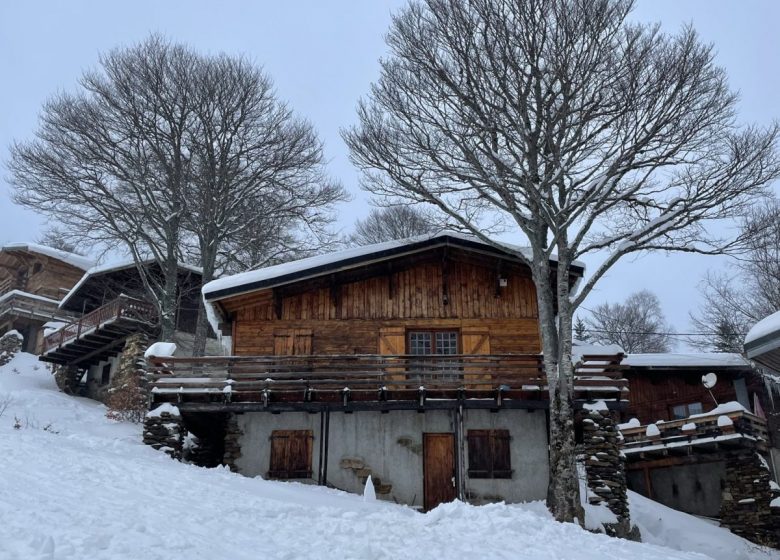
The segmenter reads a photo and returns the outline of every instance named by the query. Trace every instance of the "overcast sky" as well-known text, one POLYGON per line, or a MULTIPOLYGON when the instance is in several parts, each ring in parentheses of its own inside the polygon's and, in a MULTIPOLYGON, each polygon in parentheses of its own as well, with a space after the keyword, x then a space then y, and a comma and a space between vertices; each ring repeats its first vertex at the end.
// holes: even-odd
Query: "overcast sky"
MULTIPOLYGON (((42 103, 56 91, 73 89, 81 72, 96 65, 98 54, 114 47, 136 43, 155 31, 205 52, 245 53, 262 65, 275 81, 280 97, 288 101, 299 114, 311 120, 326 143, 331 171, 355 196, 342 210, 344 228, 368 212, 365 194, 360 193, 357 174, 349 162, 338 129, 355 122, 355 103, 378 75, 377 59, 385 52, 383 37, 393 12, 405 2, 385 0, 187 1, 134 0, 129 2, 114 2, 77 0, 42 2, 0 2, 0 161, 6 162, 10 141, 32 137, 42 103)), ((733 87, 741 92, 741 116, 746 122, 767 123, 780 116, 780 36, 777 32, 780 4, 775 0, 639 0, 633 19, 641 21, 659 21, 668 32, 691 22, 706 42, 715 43, 718 63, 727 69, 733 87)), ((660 296, 667 316, 679 332, 688 332, 688 311, 698 304, 697 285, 706 269, 726 266, 723 259, 678 255, 654 255, 618 264, 590 298, 588 307, 606 300, 619 300, 636 289, 649 288, 660 296)), ((5 165, 0 174, 0 243, 35 240, 45 226, 43 219, 10 203, 5 165)))

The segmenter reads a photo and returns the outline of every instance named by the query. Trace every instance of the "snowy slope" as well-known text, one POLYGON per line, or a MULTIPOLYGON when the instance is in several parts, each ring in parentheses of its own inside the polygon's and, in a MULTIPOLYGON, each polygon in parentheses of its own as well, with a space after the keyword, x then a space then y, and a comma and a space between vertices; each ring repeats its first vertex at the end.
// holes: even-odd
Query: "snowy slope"
MULTIPOLYGON (((498 505, 474 507, 460 503, 446 504, 423 516, 407 508, 317 487, 245 478, 222 469, 204 469, 178 463, 139 443, 139 427, 107 421, 102 405, 58 393, 49 372, 31 356, 22 354, 0 370, 0 404, 12 399, 0 419, 0 559, 147 559, 366 558, 506 558, 608 560, 703 559, 703 555, 614 539, 553 521, 542 503, 513 506, 498 505), (15 417, 22 426, 14 430, 15 417)), ((672 546, 691 545, 716 553, 713 558, 778 558, 747 547, 743 541, 714 526, 700 541, 668 532, 665 519, 656 523, 659 510, 633 498, 632 503, 655 542, 672 546), (714 549, 711 541, 724 545, 714 549)), ((672 522, 679 527, 689 527, 674 517, 672 522)))

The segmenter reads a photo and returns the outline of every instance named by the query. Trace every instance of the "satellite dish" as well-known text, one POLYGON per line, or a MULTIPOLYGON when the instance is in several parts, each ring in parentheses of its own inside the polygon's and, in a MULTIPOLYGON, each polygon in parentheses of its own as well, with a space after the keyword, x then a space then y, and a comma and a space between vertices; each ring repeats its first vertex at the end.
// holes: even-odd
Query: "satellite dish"
POLYGON ((702 382, 705 388, 712 389, 716 385, 717 381, 717 375, 711 372, 706 374, 702 376, 702 382))

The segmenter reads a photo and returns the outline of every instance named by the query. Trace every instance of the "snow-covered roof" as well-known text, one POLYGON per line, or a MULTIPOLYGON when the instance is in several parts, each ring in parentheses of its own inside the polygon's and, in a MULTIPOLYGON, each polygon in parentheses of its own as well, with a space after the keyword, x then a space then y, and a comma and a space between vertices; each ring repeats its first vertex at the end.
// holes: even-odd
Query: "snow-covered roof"
MULTIPOLYGON (((90 267, 74 286, 70 290, 60 302, 60 307, 63 308, 74 294, 76 294, 86 281, 95 276, 107 273, 130 268, 134 268, 136 264, 132 258, 96 266, 90 267)), ((202 268, 182 263, 179 263, 179 268, 181 268, 197 274, 202 274, 202 268)), ((147 265, 155 263, 155 259, 147 259, 142 261, 142 265, 147 265)))
MULTIPOLYGON (((503 247, 508 256, 515 256, 519 253, 531 259, 530 248, 496 241, 500 248, 473 236, 451 231, 442 231, 437 233, 351 248, 255 270, 245 272, 211 281, 203 287, 204 297, 210 301, 256 289, 272 287, 290 282, 347 269, 390 258, 414 253, 434 247, 452 244, 468 248, 498 251, 503 247)), ((575 260, 572 272, 582 274, 585 267, 584 263, 575 260)), ((556 257, 552 256, 551 261, 556 262, 556 257)))
POLYGON ((745 338, 745 344, 747 345, 758 340, 758 339, 777 332, 780 336, 780 310, 774 313, 757 322, 748 332, 745 338))
POLYGON ((664 368, 725 367, 749 367, 749 363, 741 354, 735 353, 640 353, 627 355, 622 362, 622 365, 633 367, 664 368))
POLYGON ((13 298, 15 296, 19 296, 49 303, 58 304, 58 300, 34 294, 20 290, 15 289, 4 293, 0 297, 0 302, 13 298))
POLYGON ((4 245, 0 251, 25 251, 42 255, 57 259, 70 265, 83 270, 87 270, 96 265, 95 261, 87 257, 42 245, 33 243, 16 242, 4 245))

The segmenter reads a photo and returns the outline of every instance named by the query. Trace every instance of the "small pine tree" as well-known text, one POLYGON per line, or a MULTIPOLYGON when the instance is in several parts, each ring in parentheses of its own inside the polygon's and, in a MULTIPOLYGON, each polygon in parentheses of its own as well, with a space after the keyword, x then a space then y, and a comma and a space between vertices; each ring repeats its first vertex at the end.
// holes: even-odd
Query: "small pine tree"
POLYGON ((591 337, 588 332, 587 327, 583 320, 578 316, 575 323, 574 328, 574 338, 580 341, 585 342, 589 342, 591 337))

